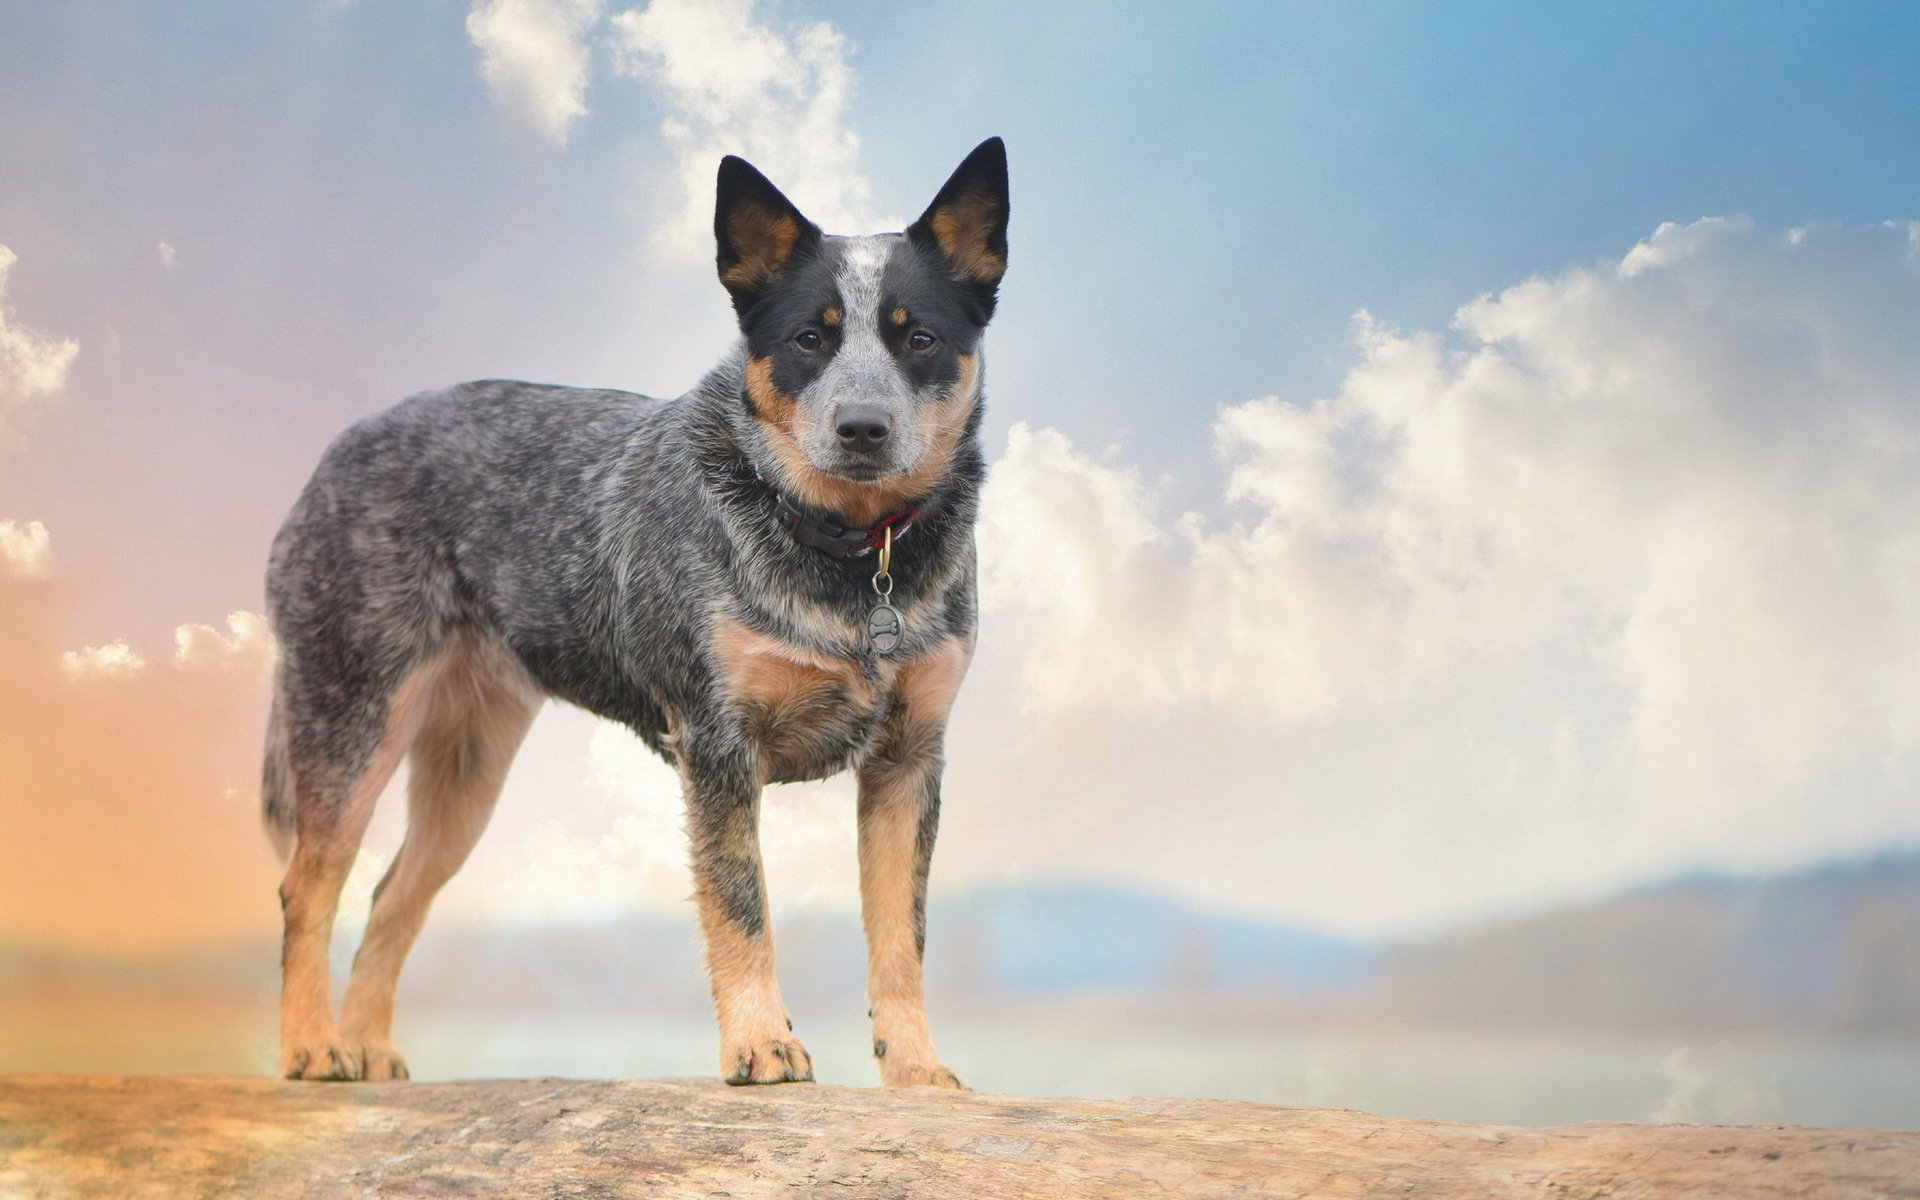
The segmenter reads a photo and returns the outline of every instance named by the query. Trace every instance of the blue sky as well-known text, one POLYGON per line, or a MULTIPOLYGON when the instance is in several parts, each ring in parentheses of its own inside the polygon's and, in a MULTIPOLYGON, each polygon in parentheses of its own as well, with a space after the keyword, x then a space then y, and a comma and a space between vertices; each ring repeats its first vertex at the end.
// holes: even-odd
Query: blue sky
MULTIPOLYGON (((1012 269, 990 343, 988 454, 1000 463, 998 524, 982 536, 997 610, 958 721, 958 762, 1026 738, 1058 803, 1009 853, 1010 797, 954 818, 954 879, 1087 875, 1367 932, 1531 905, 1702 864, 1755 869, 1920 842, 1910 691, 1871 674, 1910 632, 1904 556, 1916 290, 1905 226, 1920 198, 1920 11, 1909 5, 1190 5, 1176 10, 1019 5, 661 4, 651 32, 621 33, 647 5, 521 0, 519 8, 573 14, 559 63, 535 57, 519 82, 488 78, 472 5, 14 5, 0 16, 0 238, 7 328, 79 347, 60 388, 40 395, 0 376, 0 519, 43 522, 63 581, 45 656, 123 642, 159 672, 172 629, 257 609, 266 542, 322 446, 344 425, 411 391, 493 374, 675 394, 717 357, 730 336, 708 249, 683 228, 726 149, 762 164, 802 206, 849 219, 911 218, 966 150, 989 133, 1007 138, 1013 175, 1012 269), (1712 800, 1753 759, 1740 697, 1773 687, 1823 698, 1779 714, 1781 754, 1743 809, 1712 800), (1868 581, 1796 601, 1749 603, 1784 573, 1829 551, 1837 575, 1868 581), (1463 869, 1417 865, 1439 836, 1483 847, 1485 886, 1446 891, 1463 869), (1371 862, 1398 881, 1364 905, 1342 899, 1341 881, 1371 862), (1178 729, 1210 764, 1122 751, 1178 729), (1893 715, 1869 731, 1841 698, 1869 697, 1893 715), (1741 399, 1782 381, 1771 426, 1741 399), (1700 539, 1663 559, 1648 547, 1684 527, 1700 539), (1848 625, 1867 648, 1824 644, 1813 630, 1848 625), (1117 840, 1077 860, 1071 847, 1103 827, 1117 840)), ((502 815, 501 870, 517 849, 599 857, 615 890, 672 799, 639 822, 593 787, 646 770, 589 723, 549 718, 514 785, 568 820, 502 815)), ((793 870, 800 891, 839 896, 845 872, 793 870)), ((832 790, 795 803, 814 829, 839 811, 832 790)), ((1008 797, 1012 765, 960 780, 1008 797)))

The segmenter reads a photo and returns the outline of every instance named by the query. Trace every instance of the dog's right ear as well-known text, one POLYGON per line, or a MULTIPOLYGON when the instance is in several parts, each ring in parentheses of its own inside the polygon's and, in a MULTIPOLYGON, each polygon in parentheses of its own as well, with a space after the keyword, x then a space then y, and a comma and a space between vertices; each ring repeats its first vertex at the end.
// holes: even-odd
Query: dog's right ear
POLYGON ((731 295, 736 312, 743 317, 765 288, 797 255, 816 247, 822 234, 766 177, 743 159, 730 155, 721 160, 718 173, 715 223, 718 275, 731 295))

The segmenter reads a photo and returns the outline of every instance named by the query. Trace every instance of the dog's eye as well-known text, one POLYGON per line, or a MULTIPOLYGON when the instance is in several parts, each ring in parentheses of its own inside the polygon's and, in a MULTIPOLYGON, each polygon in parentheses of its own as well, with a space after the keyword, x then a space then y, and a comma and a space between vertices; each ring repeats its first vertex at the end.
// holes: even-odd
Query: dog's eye
POLYGON ((804 353, 816 353, 823 348, 823 340, 821 334, 815 329, 804 329, 794 336, 792 340, 794 346, 804 353))
POLYGON ((922 329, 913 332, 907 340, 908 348, 916 352, 925 352, 932 349, 938 339, 929 331, 922 329))

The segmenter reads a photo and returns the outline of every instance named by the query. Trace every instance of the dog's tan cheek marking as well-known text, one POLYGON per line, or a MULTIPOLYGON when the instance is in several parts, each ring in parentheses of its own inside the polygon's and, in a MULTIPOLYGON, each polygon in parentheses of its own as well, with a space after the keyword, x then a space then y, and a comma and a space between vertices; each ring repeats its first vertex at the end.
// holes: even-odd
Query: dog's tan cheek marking
POLYGON ((746 388, 756 416, 762 422, 792 438, 793 432, 789 427, 797 415, 798 404, 795 397, 778 389, 771 380, 771 360, 767 358, 754 358, 749 361, 746 371, 746 388))
POLYGON ((745 375, 747 395, 757 418, 768 431, 771 452, 788 486, 802 503, 818 508, 845 513, 857 523, 865 523, 892 509, 881 508, 871 519, 861 516, 854 508, 871 502, 853 481, 839 480, 814 468, 800 448, 800 440, 811 432, 804 411, 795 397, 779 390, 771 381, 771 362, 767 358, 750 359, 745 375))
POLYGON ((928 449, 914 469, 902 476, 898 490, 907 499, 926 494, 945 475, 966 424, 978 400, 977 386, 979 354, 958 354, 959 376, 942 397, 929 406, 923 423, 928 432, 928 449))
POLYGON ((896 681, 897 708, 861 770, 858 829, 863 921, 869 949, 869 991, 875 1044, 883 1081, 892 1086, 952 1079, 939 1064, 925 1017, 923 972, 925 883, 933 847, 942 745, 947 714, 970 659, 971 647, 956 637, 902 666, 896 681))

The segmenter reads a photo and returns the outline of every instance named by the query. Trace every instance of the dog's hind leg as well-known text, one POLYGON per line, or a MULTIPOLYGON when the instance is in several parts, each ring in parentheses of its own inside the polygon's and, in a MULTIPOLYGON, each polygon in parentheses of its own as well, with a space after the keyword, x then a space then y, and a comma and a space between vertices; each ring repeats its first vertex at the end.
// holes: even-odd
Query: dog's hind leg
POLYGON ((502 649, 468 644, 452 650, 423 701, 422 722, 409 756, 408 827, 402 846, 376 890, 365 938, 356 956, 341 1014, 342 1039, 361 1057, 367 1080, 408 1078, 407 1065, 391 1044, 394 991, 405 959, 421 929, 432 899, 465 861, 487 825, 512 760, 540 706, 541 696, 502 649))
POLYGON ((343 778, 337 763, 295 748, 287 759, 288 786, 292 787, 294 849, 279 891, 284 921, 280 1018, 280 1071, 290 1079, 352 1080, 360 1078, 364 1067, 356 1051, 339 1038, 331 1007, 330 941, 341 891, 356 855, 374 807, 412 737, 413 720, 405 686, 387 703, 383 729, 356 774, 343 778))
POLYGON ((873 1046, 884 1085, 964 1088, 959 1078, 941 1063, 933 1045, 924 1010, 923 959, 926 888, 938 820, 944 731, 951 700, 969 661, 970 647, 956 639, 903 666, 897 682, 898 704, 858 771, 858 849, 863 919, 869 950, 868 992, 873 1024, 873 1046))

